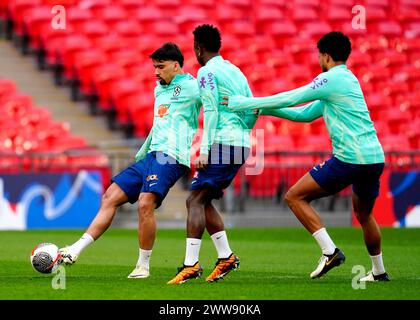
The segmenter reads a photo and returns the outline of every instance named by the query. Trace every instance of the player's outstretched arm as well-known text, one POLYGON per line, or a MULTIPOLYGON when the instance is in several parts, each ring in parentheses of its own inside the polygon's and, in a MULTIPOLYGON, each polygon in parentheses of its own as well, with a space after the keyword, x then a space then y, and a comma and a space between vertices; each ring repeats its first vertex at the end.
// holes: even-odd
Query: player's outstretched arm
POLYGON ((294 107, 274 109, 265 109, 261 110, 261 115, 269 115, 277 117, 286 119, 297 122, 311 122, 323 115, 323 102, 319 100, 313 102, 303 106, 299 107, 294 107))
POLYGON ((311 101, 327 99, 334 89, 332 82, 328 77, 327 73, 322 73, 310 83, 299 88, 274 95, 265 97, 261 97, 255 98, 239 96, 223 97, 224 101, 222 104, 232 111, 241 111, 253 109, 270 109, 285 108, 311 101))
POLYGON ((152 138, 153 127, 148 136, 142 145, 140 149, 135 156, 135 161, 137 162, 145 158, 149 150, 152 138))

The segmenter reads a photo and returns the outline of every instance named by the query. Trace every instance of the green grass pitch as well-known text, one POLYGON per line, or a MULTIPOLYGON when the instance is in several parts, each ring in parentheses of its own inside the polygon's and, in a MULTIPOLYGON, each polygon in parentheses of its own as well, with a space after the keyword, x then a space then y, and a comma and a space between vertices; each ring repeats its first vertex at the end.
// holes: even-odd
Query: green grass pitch
POLYGON ((166 284, 175 274, 184 259, 185 230, 159 230, 151 262, 151 277, 144 279, 126 279, 138 258, 137 234, 135 230, 121 230, 111 229, 83 253, 75 265, 65 268, 66 290, 54 290, 51 284, 54 275, 45 275, 35 272, 30 265, 29 256, 32 248, 40 242, 51 242, 61 246, 72 243, 80 237, 83 231, 50 231, 0 232, 0 299, 80 299, 111 300, 126 299, 159 300, 271 300, 300 299, 333 300, 420 299, 420 229, 382 229, 384 262, 392 279, 390 283, 368 283, 365 289, 353 289, 351 280, 358 275, 351 272, 354 266, 360 265, 370 270, 371 263, 363 243, 361 230, 357 228, 328 228, 330 235, 346 255, 346 264, 332 270, 326 276, 313 281, 308 276, 315 267, 321 253, 314 239, 302 228, 280 228, 264 229, 250 228, 246 229, 229 229, 230 244, 241 260, 241 268, 217 283, 205 283, 205 277, 211 272, 217 257, 209 235, 203 237, 200 260, 204 271, 203 277, 188 282, 182 285, 172 286, 166 284))

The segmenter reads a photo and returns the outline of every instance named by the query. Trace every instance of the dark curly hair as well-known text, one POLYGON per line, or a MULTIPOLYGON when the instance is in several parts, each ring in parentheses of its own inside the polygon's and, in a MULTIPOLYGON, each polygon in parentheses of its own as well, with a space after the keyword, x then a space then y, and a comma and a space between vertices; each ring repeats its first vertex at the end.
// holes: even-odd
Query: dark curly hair
POLYGON ((206 24, 198 26, 193 32, 194 36, 194 41, 198 44, 203 46, 207 51, 215 53, 219 52, 221 45, 221 36, 220 32, 217 28, 212 25, 206 24))

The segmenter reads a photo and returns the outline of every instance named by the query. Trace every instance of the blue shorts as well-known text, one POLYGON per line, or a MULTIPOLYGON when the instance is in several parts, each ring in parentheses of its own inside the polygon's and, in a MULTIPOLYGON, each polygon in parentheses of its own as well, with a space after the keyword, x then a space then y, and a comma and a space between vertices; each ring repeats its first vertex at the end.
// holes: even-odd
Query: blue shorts
POLYGON ((249 154, 250 149, 245 147, 229 146, 228 145, 214 144, 210 150, 208 162, 206 169, 197 171, 192 180, 190 190, 194 190, 207 189, 211 191, 209 197, 212 199, 220 199, 223 195, 223 190, 229 186, 239 170, 246 160, 249 154))
POLYGON ((353 191, 359 198, 369 200, 377 198, 379 194, 380 182, 380 177, 384 168, 384 163, 368 164, 365 165, 345 163, 334 156, 328 160, 314 167, 310 172, 311 175, 316 182, 325 190, 331 194, 335 194, 352 184, 353 191))
POLYGON ((134 203, 138 200, 140 193, 149 192, 156 194, 158 197, 156 205, 158 209, 172 186, 188 171, 188 167, 178 163, 175 159, 160 152, 149 152, 145 158, 128 167, 112 178, 111 182, 116 183, 124 192, 127 196, 130 203, 134 203), (158 161, 158 159, 167 159, 171 161, 162 164, 162 161, 158 161))

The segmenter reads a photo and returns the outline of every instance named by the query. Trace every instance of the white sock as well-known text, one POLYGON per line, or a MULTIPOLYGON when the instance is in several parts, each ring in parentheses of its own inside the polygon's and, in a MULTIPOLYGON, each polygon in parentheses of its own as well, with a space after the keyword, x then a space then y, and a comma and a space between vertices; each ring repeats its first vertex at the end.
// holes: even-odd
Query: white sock
POLYGON ((329 255, 333 254, 336 248, 336 247, 332 240, 328 234, 325 228, 321 228, 312 234, 318 243, 321 248, 323 254, 325 255, 329 255))
POLYGON ((149 269, 149 265, 150 259, 152 252, 152 250, 144 250, 140 248, 139 251, 139 257, 136 266, 139 266, 149 269))
POLYGON ((186 254, 184 262, 185 267, 186 266, 192 266, 199 261, 199 253, 201 245, 201 239, 190 238, 186 238, 186 254))
POLYGON ((218 254, 218 258, 227 258, 232 254, 232 250, 230 249, 226 232, 224 230, 213 234, 211 237, 216 248, 218 254))
POLYGON ((374 275, 379 275, 385 273, 385 270, 382 257, 382 253, 379 254, 375 256, 370 256, 370 257, 372 261, 372 271, 374 275))
POLYGON ((69 249, 73 254, 80 255, 81 252, 87 247, 94 242, 94 240, 91 235, 87 234, 89 233, 84 233, 82 237, 76 242, 72 245, 71 245, 69 249))

